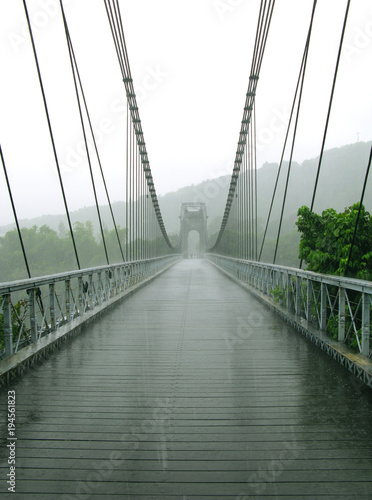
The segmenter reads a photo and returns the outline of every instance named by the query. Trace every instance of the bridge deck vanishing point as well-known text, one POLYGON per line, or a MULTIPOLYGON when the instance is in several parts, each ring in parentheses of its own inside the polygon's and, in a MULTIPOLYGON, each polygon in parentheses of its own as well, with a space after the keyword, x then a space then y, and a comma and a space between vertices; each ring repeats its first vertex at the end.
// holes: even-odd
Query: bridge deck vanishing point
MULTIPOLYGON (((6 475, 9 471, 9 441, 3 438, 1 449, 1 498, 65 499, 110 499, 239 500, 255 498, 354 498, 363 499, 372 498, 372 394, 343 368, 269 311, 255 298, 227 278, 206 261, 185 259, 94 323, 42 364, 33 368, 0 393, 1 408, 7 408, 8 389, 16 392, 16 493, 7 493, 6 475)), ((7 436, 6 424, 3 420, 2 437, 7 436)))

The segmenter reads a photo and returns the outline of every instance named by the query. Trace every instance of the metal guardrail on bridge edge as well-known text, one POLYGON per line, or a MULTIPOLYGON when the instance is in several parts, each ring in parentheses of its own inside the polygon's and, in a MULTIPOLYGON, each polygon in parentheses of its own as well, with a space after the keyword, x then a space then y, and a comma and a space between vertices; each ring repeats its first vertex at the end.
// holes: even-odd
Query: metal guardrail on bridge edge
POLYGON ((0 284, 0 331, 3 335, 3 347, 0 353, 0 359, 5 359, 16 353, 24 347, 35 344, 42 338, 66 325, 76 318, 83 317, 112 298, 118 295, 155 274, 169 265, 180 257, 174 254, 165 256, 136 261, 85 269, 81 270, 0 284))
POLYGON ((364 356, 371 358, 371 308, 372 282, 330 275, 323 275, 304 270, 222 256, 217 254, 207 254, 206 258, 231 275, 261 293, 269 297, 300 320, 305 319, 307 323, 321 332, 326 332, 335 340, 350 347, 364 356))

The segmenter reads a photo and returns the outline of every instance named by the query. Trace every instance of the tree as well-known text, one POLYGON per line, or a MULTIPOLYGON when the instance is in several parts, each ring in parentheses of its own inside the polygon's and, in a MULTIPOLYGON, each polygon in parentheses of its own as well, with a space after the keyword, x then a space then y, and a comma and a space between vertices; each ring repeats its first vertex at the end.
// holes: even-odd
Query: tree
POLYGON ((92 267, 106 264, 103 248, 100 248, 98 243, 95 238, 92 221, 86 221, 85 223, 75 222, 73 230, 79 258, 80 262, 82 268, 92 267))
POLYGON ((348 270, 347 266, 360 204, 356 203, 338 214, 333 208, 323 211, 321 215, 311 212, 307 206, 302 206, 298 211, 297 227, 301 234, 299 250, 299 258, 304 260, 308 265, 309 270, 320 273, 344 276, 346 271, 348 276, 372 281, 372 217, 362 204, 356 235, 348 270))

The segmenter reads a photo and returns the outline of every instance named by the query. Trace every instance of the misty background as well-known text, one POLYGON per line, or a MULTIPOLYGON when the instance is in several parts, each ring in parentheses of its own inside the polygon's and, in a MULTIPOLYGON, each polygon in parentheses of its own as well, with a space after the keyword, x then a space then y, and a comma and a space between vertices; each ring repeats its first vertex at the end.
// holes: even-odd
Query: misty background
MULTIPOLYGON (((202 0, 121 0, 121 7, 125 34, 141 119, 157 193, 163 195, 188 185, 231 174, 247 87, 259 6, 258 1, 202 0)), ((0 38, 3 70, 0 85, 0 138, 20 219, 64 212, 30 41, 28 36, 22 2, 5 0, 0 3, 0 38)), ((64 0, 65 10, 111 199, 124 202, 125 184, 125 93, 102 0, 64 0)), ((69 207, 73 211, 93 204, 93 198, 63 28, 58 1, 29 0, 28 4, 69 207)), ((256 97, 258 167, 279 161, 312 9, 312 0, 281 0, 275 7, 256 97)), ((371 103, 372 8, 369 0, 359 0, 351 5, 326 145, 326 149, 371 139, 371 103)), ((318 3, 315 18, 294 157, 299 163, 319 155, 345 9, 346 1, 331 0, 318 3)), ((1 204, 0 225, 11 223, 13 219, 3 177, 0 174, 1 204)), ((93 162, 100 204, 107 204, 97 164, 93 162)))
MULTIPOLYGON (((366 172, 366 165, 372 142, 360 142, 329 150, 324 153, 314 211, 320 213, 329 207, 341 211, 359 201, 366 172)), ((230 174, 196 184, 187 186, 159 197, 159 202, 165 224, 172 242, 177 243, 180 226, 180 207, 183 202, 201 202, 207 204, 208 224, 208 234, 213 242, 220 227, 230 182, 230 174)), ((319 158, 312 158, 301 163, 293 162, 276 264, 297 267, 299 263, 298 250, 300 235, 295 224, 298 210, 303 205, 310 205, 319 158)), ((33 243, 35 248, 28 248, 29 259, 36 269, 40 269, 41 275, 45 272, 51 249, 55 243, 56 258, 50 261, 50 272, 69 270, 69 266, 75 266, 73 260, 64 262, 67 253, 73 258, 69 245, 64 253, 58 241, 49 239, 48 230, 53 230, 59 238, 65 239, 68 234, 66 216, 62 214, 56 215, 49 214, 34 218, 20 220, 20 225, 24 228, 35 228, 32 232, 25 235, 27 244, 33 243), (40 231, 47 233, 40 236, 40 231)), ((105 260, 95 206, 87 206, 71 213, 71 219, 80 235, 80 246, 87 254, 87 264, 104 265, 105 260), (86 229, 91 227, 91 233, 86 229)), ((257 171, 258 196, 258 244, 261 244, 279 165, 275 163, 266 163, 257 171)), ((0 243, 1 281, 24 278, 26 276, 14 223, 0 226, 0 237, 12 235, 14 250, 11 265, 3 265, 9 261, 9 243, 0 243)), ((273 258, 288 164, 284 162, 279 180, 266 240, 261 261, 272 263, 273 258)), ((100 207, 107 238, 112 248, 111 262, 119 262, 117 243, 113 233, 111 216, 108 205, 100 207)), ((126 204, 122 202, 114 202, 113 209, 117 223, 123 232, 125 225, 126 204)), ((364 200, 367 210, 372 211, 372 182, 368 182, 364 200)), ((192 233, 189 242, 193 252, 198 251, 198 239, 192 233)), ((120 236, 125 240, 125 233, 120 236)))
MULTIPOLYGON (((207 203, 210 236, 217 233, 224 209, 237 143, 250 70, 259 3, 253 0, 121 0, 121 9, 133 80, 153 176, 166 229, 174 240, 178 234, 181 202, 200 201, 207 203)), ((5 0, 0 3, 0 42, 4 70, 0 82, 0 138, 17 212, 23 228, 47 226, 63 235, 67 224, 22 3, 5 0)), ((318 212, 330 207, 340 210, 360 200, 372 132, 371 56, 372 52, 372 8, 369 0, 359 0, 351 3, 326 143, 318 194, 314 209, 318 212)), ((106 180, 116 219, 121 228, 125 227, 126 98, 103 2, 99 0, 64 0, 64 6, 106 180)), ((313 4, 312 0, 281 0, 275 7, 256 95, 259 232, 264 227, 276 177, 313 4)), ((58 1, 28 0, 28 5, 72 222, 90 222, 93 236, 99 242, 97 216, 79 119, 60 9, 58 1)), ((298 208, 310 202, 321 145, 345 10, 346 1, 328 0, 317 4, 294 153, 294 160, 277 263, 297 266, 298 234, 294 225, 298 208)), ((271 260, 287 166, 284 162, 263 260, 271 260)), ((1 209, 0 214, 0 232, 2 236, 15 225, 4 176, 0 174, 1 209)), ((113 230, 97 162, 93 157, 92 163, 98 196, 106 231, 113 230)), ((371 186, 369 181, 365 198, 366 207, 370 210, 371 186)), ((288 161, 289 147, 284 158, 288 161)))

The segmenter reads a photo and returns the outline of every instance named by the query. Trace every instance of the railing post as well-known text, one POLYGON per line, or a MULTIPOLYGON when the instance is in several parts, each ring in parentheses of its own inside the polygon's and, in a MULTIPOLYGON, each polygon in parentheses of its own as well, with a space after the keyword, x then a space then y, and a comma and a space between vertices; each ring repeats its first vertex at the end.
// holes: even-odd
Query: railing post
POLYGON ((270 285, 271 279, 271 271, 268 269, 266 269, 265 272, 265 281, 264 294, 267 295, 269 294, 270 285))
POLYGON ((125 270, 124 266, 121 266, 119 269, 119 291, 121 292, 125 286, 125 270))
POLYGON ((97 274, 98 281, 97 284, 97 294, 98 304, 100 304, 103 302, 102 299, 102 282, 101 271, 98 271, 97 274))
POLYGON ((12 295, 8 294, 3 296, 3 307, 4 329, 5 353, 6 357, 12 356, 13 352, 13 342, 12 333, 11 310, 11 296, 12 295))
POLYGON ((110 271, 106 269, 105 274, 104 293, 105 300, 109 300, 110 296, 110 271))
POLYGON ((267 286, 266 295, 270 296, 270 292, 273 287, 274 281, 274 270, 270 269, 268 272, 268 277, 269 277, 267 281, 267 286))
POLYGON ((301 295, 302 281, 300 276, 296 276, 296 299, 295 312, 297 316, 300 316, 301 314, 301 295))
POLYGON ((56 320, 55 299, 55 283, 51 283, 50 285, 49 283, 49 305, 50 313, 51 331, 55 331, 56 327, 56 320))
POLYGON ((338 323, 338 341, 343 342, 345 341, 345 320, 346 322, 345 313, 345 289, 340 286, 339 289, 339 302, 338 323))
POLYGON ((260 267, 260 286, 259 288, 261 292, 263 292, 264 280, 264 272, 263 267, 260 267))
POLYGON ((322 282, 321 285, 321 294, 320 315, 320 330, 325 331, 327 327, 327 293, 326 284, 322 282))
POLYGON ((83 285, 83 278, 84 277, 80 276, 78 278, 78 301, 77 299, 78 305, 78 314, 80 315, 84 312, 84 308, 83 306, 84 302, 83 285))
POLYGON ((281 271, 279 271, 278 284, 279 289, 283 292, 283 294, 280 294, 279 303, 282 307, 283 303, 284 292, 284 287, 283 272, 281 271))
POLYGON ((131 264, 129 265, 128 274, 127 286, 130 287, 132 286, 133 282, 133 264, 131 264))
POLYGON ((311 314, 312 294, 312 283, 310 279, 308 278, 307 277, 306 292, 307 296, 306 297, 306 307, 307 321, 311 321, 311 314))
POLYGON ((88 298, 87 305, 89 309, 93 309, 94 308, 93 299, 93 275, 91 272, 88 277, 89 281, 88 288, 88 298))
POLYGON ((259 282, 258 269, 257 265, 254 265, 254 286, 257 290, 259 287, 259 282))
POLYGON ((28 290, 29 300, 30 322, 31 339, 33 343, 37 343, 37 319, 36 315, 35 298, 35 291, 34 289, 30 289, 28 290))
POLYGON ((116 296, 119 292, 120 284, 120 268, 113 267, 113 283, 111 288, 112 292, 112 296, 116 296))
POLYGON ((286 285, 287 285, 286 297, 287 303, 287 307, 288 311, 291 311, 292 307, 292 279, 290 274, 288 272, 287 275, 287 281, 286 285))
POLYGON ((66 316, 66 320, 68 323, 71 319, 71 313, 70 294, 70 281, 69 279, 65 281, 65 300, 66 316))
POLYGON ((370 326, 370 312, 371 298, 369 294, 363 292, 362 297, 362 354, 368 357, 369 353, 369 348, 370 326))
POLYGON ((128 266, 125 266, 124 269, 124 290, 128 289, 127 288, 128 276, 128 266))
POLYGON ((275 289, 277 286, 277 280, 278 282, 277 276, 277 272, 278 271, 274 270, 272 272, 272 278, 271 289, 269 291, 270 294, 271 290, 275 289))
POLYGON ((113 290, 115 287, 115 268, 111 270, 109 270, 108 275, 108 298, 110 298, 115 295, 114 290, 113 290))

